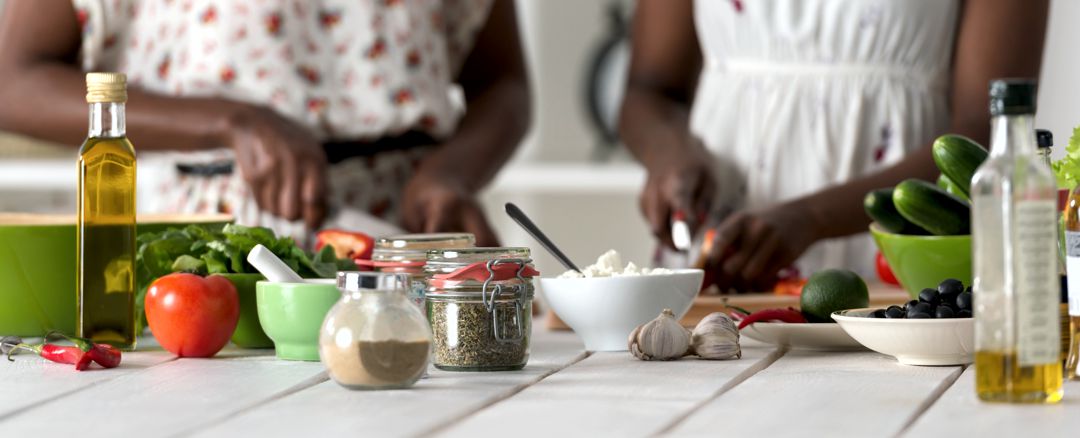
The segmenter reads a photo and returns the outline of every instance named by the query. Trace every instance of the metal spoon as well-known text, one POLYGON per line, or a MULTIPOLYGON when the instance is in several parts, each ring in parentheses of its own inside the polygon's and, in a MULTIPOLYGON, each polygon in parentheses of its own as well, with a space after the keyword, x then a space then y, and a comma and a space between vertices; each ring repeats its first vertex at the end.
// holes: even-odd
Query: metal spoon
POLYGON ((535 239, 565 267, 579 273, 582 271, 530 220, 521 209, 512 203, 508 202, 505 206, 506 213, 518 224, 535 239))

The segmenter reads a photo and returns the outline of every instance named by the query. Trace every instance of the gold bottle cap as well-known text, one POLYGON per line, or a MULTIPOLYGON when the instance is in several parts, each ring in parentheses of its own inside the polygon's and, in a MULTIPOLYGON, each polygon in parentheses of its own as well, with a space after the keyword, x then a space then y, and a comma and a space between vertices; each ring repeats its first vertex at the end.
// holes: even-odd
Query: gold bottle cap
POLYGON ((126 75, 122 73, 106 72, 91 72, 86 74, 86 80, 87 90, 86 99, 88 103, 103 103, 110 102, 123 103, 127 101, 126 84, 126 75))

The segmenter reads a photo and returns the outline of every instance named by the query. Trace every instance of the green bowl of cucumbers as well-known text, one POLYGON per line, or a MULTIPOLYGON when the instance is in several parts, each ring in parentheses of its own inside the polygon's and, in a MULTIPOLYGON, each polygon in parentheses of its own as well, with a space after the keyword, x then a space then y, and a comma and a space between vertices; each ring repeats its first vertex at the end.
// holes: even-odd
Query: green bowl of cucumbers
POLYGON ((886 232, 879 224, 875 223, 870 226, 870 232, 901 286, 914 298, 925 288, 935 288, 944 278, 955 278, 966 284, 972 284, 972 251, 970 235, 937 236, 933 235, 909 235, 886 232))
POLYGON ((969 138, 952 134, 942 136, 935 141, 932 149, 934 161, 941 173, 936 182, 908 179, 892 187, 870 191, 864 200, 864 208, 873 221, 869 229, 877 245, 897 279, 914 299, 923 288, 935 288, 942 279, 954 278, 971 285, 972 277, 972 251, 970 229, 970 182, 977 169, 988 156, 986 149, 969 138))

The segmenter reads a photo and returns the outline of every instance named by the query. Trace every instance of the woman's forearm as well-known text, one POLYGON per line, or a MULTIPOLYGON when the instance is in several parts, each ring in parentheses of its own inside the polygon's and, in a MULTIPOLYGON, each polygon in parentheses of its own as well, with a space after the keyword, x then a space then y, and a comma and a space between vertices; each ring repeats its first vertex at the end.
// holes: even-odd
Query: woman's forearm
MULTIPOLYGON (((871 220, 863 210, 863 199, 869 191, 881 188, 891 187, 908 178, 914 178, 934 182, 939 174, 932 157, 932 145, 927 144, 906 156, 898 163, 882 171, 853 180, 844 184, 822 190, 809 196, 791 201, 794 207, 808 213, 808 223, 814 227, 819 238, 828 238, 841 237, 866 231, 871 220)), ((971 137, 981 144, 986 145, 989 138, 989 125, 987 120, 981 120, 985 123, 954 123, 946 132, 962 134, 971 137)))
MULTIPOLYGON (((0 101, 6 103, 0 107, 0 128, 6 130, 77 147, 86 136, 87 124, 84 73, 72 65, 54 62, 40 62, 17 67, 0 68, 0 101)), ((158 95, 130 87, 128 91, 127 131, 141 150, 194 150, 225 146, 229 127, 242 121, 246 105, 221 99, 209 98, 180 98, 158 95)))
POLYGON ((689 153, 684 149, 696 143, 690 140, 688 104, 674 100, 648 87, 631 84, 627 89, 623 104, 619 125, 620 137, 633 156, 649 170, 667 161, 665 157, 689 153))

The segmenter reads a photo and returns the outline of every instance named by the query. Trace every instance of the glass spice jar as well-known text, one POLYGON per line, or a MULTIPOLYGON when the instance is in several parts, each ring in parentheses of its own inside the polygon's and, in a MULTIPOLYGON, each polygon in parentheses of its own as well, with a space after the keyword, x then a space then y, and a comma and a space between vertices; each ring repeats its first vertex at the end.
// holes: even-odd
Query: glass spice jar
POLYGON ((475 246, 475 235, 468 233, 425 233, 421 234, 407 234, 384 237, 376 239, 371 261, 359 260, 357 264, 377 272, 400 273, 409 275, 411 279, 409 293, 409 299, 420 308, 424 309, 424 293, 427 277, 424 270, 427 258, 427 252, 434 249, 451 249, 470 248, 475 246))
POLYGON ((411 386, 426 372, 431 353, 431 331, 423 313, 405 297, 411 281, 407 275, 388 273, 362 272, 338 272, 337 286, 342 292, 342 298, 329 310, 320 330, 319 341, 319 355, 331 378, 341 385, 351 389, 382 389, 403 388, 411 386))
POLYGON ((516 370, 524 367, 529 357, 532 318, 533 278, 539 274, 532 266, 528 248, 501 247, 451 250, 433 250, 428 253, 425 271, 429 276, 426 298, 427 315, 433 331, 433 364, 440 369, 452 371, 487 371, 516 370))

